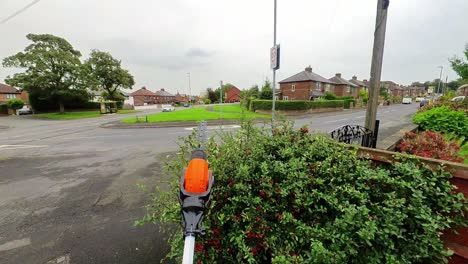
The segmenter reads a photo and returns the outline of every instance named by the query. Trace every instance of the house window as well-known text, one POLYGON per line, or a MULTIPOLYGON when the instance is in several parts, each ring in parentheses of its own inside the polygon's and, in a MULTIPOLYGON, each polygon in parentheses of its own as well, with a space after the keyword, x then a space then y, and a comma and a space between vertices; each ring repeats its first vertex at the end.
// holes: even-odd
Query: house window
POLYGON ((289 100, 288 96, 283 96, 283 101, 288 101, 289 100))
POLYGON ((326 84, 325 89, 326 92, 330 92, 330 84, 326 84))
POLYGON ((12 99, 16 98, 16 94, 7 94, 7 99, 12 99))
POLYGON ((348 85, 346 88, 346 92, 349 93, 351 93, 351 87, 348 85))
POLYGON ((320 91, 321 91, 321 83, 320 82, 316 82, 316 85, 315 90, 320 91))
POLYGON ((296 87, 295 87, 294 83, 292 86, 291 84, 291 91, 294 92, 296 87))

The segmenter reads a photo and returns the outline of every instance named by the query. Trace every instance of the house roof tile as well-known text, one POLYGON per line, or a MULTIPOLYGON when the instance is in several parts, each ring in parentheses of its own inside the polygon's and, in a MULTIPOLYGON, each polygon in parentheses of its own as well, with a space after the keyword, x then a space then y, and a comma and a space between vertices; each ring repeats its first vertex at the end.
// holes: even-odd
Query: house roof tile
POLYGON ((0 93, 9 93, 7 94, 16 93, 18 94, 22 92, 19 91, 15 88, 11 86, 5 84, 1 84, 0 82, 0 93))
POLYGON ((312 81, 325 83, 329 83, 334 84, 333 82, 311 71, 307 71, 305 70, 301 72, 298 72, 300 73, 294 75, 279 82, 280 83, 300 82, 305 81, 312 81))
POLYGON ((132 96, 154 96, 157 95, 153 92, 147 89, 145 88, 147 87, 142 87, 142 88, 130 94, 132 96))
POLYGON ((329 79, 329 80, 336 84, 341 85, 349 85, 354 87, 358 86, 357 85, 343 78, 338 76, 335 76, 329 79))

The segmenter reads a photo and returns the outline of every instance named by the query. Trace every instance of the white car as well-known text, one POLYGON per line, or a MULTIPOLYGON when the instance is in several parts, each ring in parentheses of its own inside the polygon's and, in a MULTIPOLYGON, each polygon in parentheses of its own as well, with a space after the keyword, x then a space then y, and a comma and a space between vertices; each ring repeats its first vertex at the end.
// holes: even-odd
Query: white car
POLYGON ((453 98, 450 100, 456 102, 462 101, 467 97, 465 96, 457 96, 453 98))
POLYGON ((406 98, 403 98, 402 103, 405 104, 411 104, 412 102, 412 98, 408 97, 404 97, 406 98))
POLYGON ((415 102, 420 102, 425 99, 423 98, 425 97, 416 97, 415 102))
POLYGON ((167 106, 163 106, 162 112, 171 112, 175 111, 175 107, 169 105, 167 106))

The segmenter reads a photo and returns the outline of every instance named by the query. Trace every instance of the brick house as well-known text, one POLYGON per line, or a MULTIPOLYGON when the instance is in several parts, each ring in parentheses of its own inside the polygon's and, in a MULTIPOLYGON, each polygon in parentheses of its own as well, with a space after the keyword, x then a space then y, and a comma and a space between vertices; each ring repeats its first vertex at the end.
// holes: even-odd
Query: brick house
POLYGON ((351 96, 355 98, 359 96, 358 92, 359 88, 357 85, 343 78, 342 77, 341 73, 336 73, 336 75, 328 80, 332 81, 334 83, 332 92, 336 95, 339 96, 351 96))
POLYGON ((156 104, 156 94, 153 92, 147 89, 145 88, 147 87, 142 87, 142 88, 130 94, 134 99, 134 105, 137 106, 141 106, 151 104, 156 104))
POLYGON ((1 84, 0 82, 0 104, 6 103, 9 99, 13 99, 16 98, 21 99, 21 92, 19 91, 15 88, 11 86, 5 84, 1 84))
POLYGON ((165 91, 165 89, 160 89, 160 91, 156 91, 155 93, 156 95, 156 103, 159 104, 171 104, 175 102, 175 95, 170 94, 169 92, 165 91))
POLYGON ((403 92, 404 96, 414 97, 418 97, 423 95, 424 93, 425 91, 424 87, 411 86, 409 87, 404 87, 404 88, 403 92), (422 87, 423 89, 421 89, 422 87), (423 91, 424 89, 424 92, 423 91))
POLYGON ((314 100, 312 99, 323 97, 326 91, 331 91, 333 87, 334 83, 328 79, 317 74, 313 72, 310 66, 304 69, 305 70, 294 75, 279 82, 280 86, 280 93, 278 93, 278 99, 283 100, 314 100))
POLYGON ((188 103, 189 101, 189 96, 185 94, 179 94, 178 91, 174 98, 175 102, 182 103, 188 103))
POLYGON ((225 96, 225 102, 227 103, 231 103, 240 102, 241 94, 241 92, 237 87, 233 86, 228 90, 226 91, 225 96))
POLYGON ((360 90, 363 90, 368 91, 369 85, 369 83, 365 80, 361 81, 357 79, 357 76, 353 76, 351 80, 348 81, 358 86, 358 94, 360 90))
POLYGON ((400 85, 395 83, 392 81, 382 81, 381 83, 381 87, 387 88, 386 89, 388 93, 389 94, 393 96, 402 96, 404 95, 404 91, 403 86, 400 85))

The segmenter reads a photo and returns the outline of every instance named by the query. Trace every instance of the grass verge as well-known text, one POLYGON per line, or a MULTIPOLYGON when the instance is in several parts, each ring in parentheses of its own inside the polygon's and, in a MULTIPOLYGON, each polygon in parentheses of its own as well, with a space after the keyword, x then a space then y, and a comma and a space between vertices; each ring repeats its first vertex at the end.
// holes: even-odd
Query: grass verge
MULTIPOLYGON (((198 107, 182 110, 177 110, 173 112, 164 112, 152 115, 148 115, 148 122, 152 123, 161 122, 175 122, 194 121, 209 120, 232 119, 237 119, 246 118, 250 119, 259 118, 268 118, 271 116, 267 115, 259 114, 248 111, 243 112, 239 105, 231 105, 229 106, 223 106, 223 113, 219 112, 220 108, 217 106, 213 106, 213 111, 208 111, 206 107, 198 107)), ((122 120, 123 123, 137 123, 137 118, 133 117, 131 118, 127 118, 122 120)))
MULTIPOLYGON (((66 112, 62 114, 58 113, 52 113, 36 114, 35 116, 52 119, 61 120, 71 120, 87 118, 91 118, 98 117, 102 116, 99 111, 81 111, 79 112, 66 112)), ((118 114, 125 114, 141 112, 142 111, 134 110, 120 110, 119 109, 118 114)))

